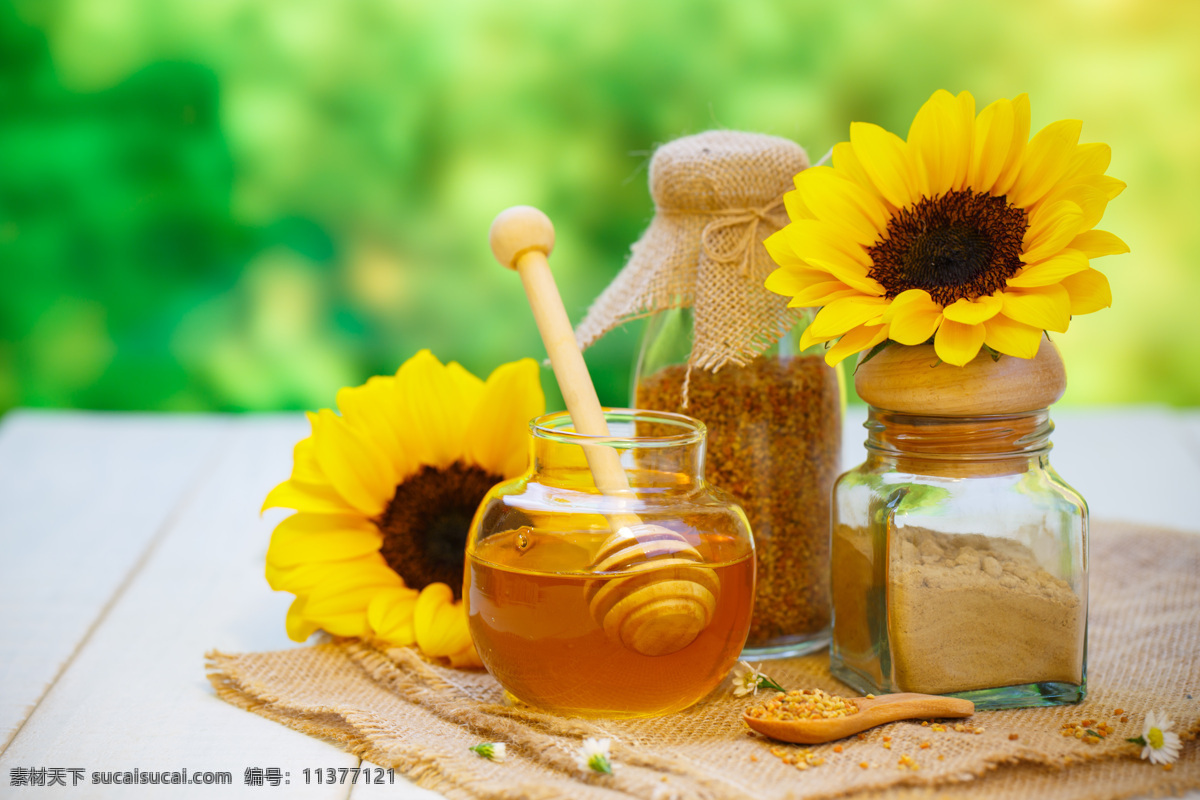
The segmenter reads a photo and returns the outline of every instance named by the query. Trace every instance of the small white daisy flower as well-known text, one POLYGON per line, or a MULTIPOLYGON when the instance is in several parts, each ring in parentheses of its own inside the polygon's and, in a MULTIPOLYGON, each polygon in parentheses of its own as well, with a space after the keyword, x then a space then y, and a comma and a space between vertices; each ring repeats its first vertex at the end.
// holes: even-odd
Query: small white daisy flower
POLYGON ((1181 747, 1180 736, 1170 730, 1174 724, 1165 714, 1161 715, 1155 712, 1149 712, 1145 718, 1142 735, 1126 740, 1142 746, 1141 757, 1149 760, 1153 764, 1167 764, 1177 760, 1181 747))
POLYGON ((778 691, 785 691, 781 686, 745 661, 739 662, 743 670, 736 674, 733 681, 734 685, 733 692, 736 697, 742 697, 748 694, 756 695, 759 688, 770 689, 778 691))
POLYGON ((504 762, 506 755, 506 743, 482 743, 468 748, 481 757, 496 762, 504 762))
POLYGON ((577 765, 584 772, 592 771, 610 775, 614 772, 610 754, 611 742, 609 738, 597 739, 589 736, 582 743, 576 756, 577 765))

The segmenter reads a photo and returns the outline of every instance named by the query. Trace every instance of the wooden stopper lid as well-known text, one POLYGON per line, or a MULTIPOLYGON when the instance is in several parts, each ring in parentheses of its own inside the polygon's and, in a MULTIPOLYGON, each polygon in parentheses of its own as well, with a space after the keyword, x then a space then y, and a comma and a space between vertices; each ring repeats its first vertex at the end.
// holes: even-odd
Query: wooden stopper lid
POLYGON ((1066 387, 1065 369, 1057 347, 1051 341, 1043 340, 1035 359, 1026 359, 1005 355, 995 362, 986 350, 962 368, 940 362, 932 345, 906 346, 893 344, 859 367, 855 375, 855 387, 859 396, 871 406, 897 412, 936 416, 967 416, 1021 413, 1046 408, 1062 397, 1066 387))

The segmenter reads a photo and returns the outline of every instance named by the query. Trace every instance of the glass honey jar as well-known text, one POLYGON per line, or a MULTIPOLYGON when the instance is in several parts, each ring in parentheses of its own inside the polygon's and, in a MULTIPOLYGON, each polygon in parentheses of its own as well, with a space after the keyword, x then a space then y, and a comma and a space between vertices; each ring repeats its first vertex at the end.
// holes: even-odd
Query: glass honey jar
POLYGON ((472 637, 484 665, 513 698, 531 705, 565 714, 593 717, 637 717, 671 713, 692 705, 717 687, 737 660, 749 631, 754 595, 755 567, 754 544, 744 512, 728 495, 704 481, 706 427, 697 420, 677 413, 606 409, 609 437, 577 434, 566 411, 542 416, 530 422, 533 461, 527 474, 494 487, 479 506, 468 537, 464 593, 472 637), (600 492, 586 460, 592 447, 615 450, 628 479, 629 490, 600 492))
POLYGON ((1066 389, 1061 359, 1052 343, 1043 340, 1037 359, 1028 360, 1005 356, 994 362, 986 353, 962 368, 938 364, 932 347, 890 347, 858 368, 855 387, 869 406, 866 462, 839 477, 834 489, 831 550, 834 618, 831 672, 862 693, 914 692, 953 695, 972 700, 978 710, 1075 703, 1085 698, 1088 582, 1088 513, 1086 501, 1049 466, 1051 423, 1047 409, 1066 389))

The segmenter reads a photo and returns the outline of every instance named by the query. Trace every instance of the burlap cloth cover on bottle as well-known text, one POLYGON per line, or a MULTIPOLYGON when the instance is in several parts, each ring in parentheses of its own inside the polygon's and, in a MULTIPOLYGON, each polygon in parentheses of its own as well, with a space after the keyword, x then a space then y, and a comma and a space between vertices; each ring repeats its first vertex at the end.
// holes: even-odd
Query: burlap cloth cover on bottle
POLYGON ((659 148, 651 161, 649 181, 656 214, 642 237, 633 246, 629 262, 595 301, 575 332, 581 349, 621 323, 663 310, 686 307, 694 308, 694 332, 689 366, 715 371, 729 363, 744 366, 797 324, 799 312, 788 308, 785 299, 764 289, 765 278, 776 266, 760 242, 788 222, 782 195, 793 188, 793 176, 809 166, 806 152, 794 142, 769 135, 717 130, 677 139, 659 148))
MULTIPOLYGON (((1095 800, 1200 787, 1200 746, 1185 740, 1182 757, 1169 771, 1136 758, 1137 748, 1123 739, 1140 734, 1146 712, 1165 711, 1185 734, 1200 731, 1200 535, 1098 523, 1093 526, 1090 594, 1089 697, 1078 706, 979 713, 965 722, 984 733, 937 731, 914 722, 893 723, 839 743, 803 748, 826 762, 802 772, 771 753, 776 744, 748 733, 739 716, 751 699, 733 697, 728 681, 711 696, 686 712, 649 720, 617 721, 569 719, 503 704, 501 689, 487 673, 458 671, 428 663, 407 647, 383 651, 354 639, 271 653, 209 656, 209 677, 221 699, 314 736, 325 737, 374 764, 393 767, 419 784, 454 798, 755 798, 869 797, 889 789, 888 797, 963 796, 986 798, 1062 797, 1095 800), (575 766, 574 751, 586 736, 613 737, 614 776, 584 775, 575 766), (1061 725, 1090 719, 1110 723, 1116 732, 1094 745, 1060 735, 1061 725), (509 758, 502 764, 487 762, 466 749, 482 741, 506 742, 509 758), (912 757, 919 769, 899 767, 900 756, 912 757), (1129 721, 1122 723, 1116 709, 1124 709, 1129 721)), ((848 690, 828 674, 826 653, 764 664, 765 671, 788 688, 816 687, 848 695, 848 690)))

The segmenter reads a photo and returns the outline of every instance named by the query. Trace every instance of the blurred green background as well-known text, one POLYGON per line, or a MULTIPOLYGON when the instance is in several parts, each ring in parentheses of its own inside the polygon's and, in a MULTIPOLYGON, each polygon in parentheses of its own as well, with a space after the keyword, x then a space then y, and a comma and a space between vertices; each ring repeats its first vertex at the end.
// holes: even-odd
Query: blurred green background
MULTIPOLYGON (((1200 147, 1200 4, 1173 0, 970 3, 891 0, 846 3, 672 2, 412 2, 404 0, 8 0, 0 11, 0 411, 15 406, 177 410, 291 409, 331 406, 337 388, 389 371, 422 346, 483 375, 502 361, 543 353, 517 281, 489 256, 486 231, 494 214, 510 204, 531 203, 546 209, 558 227, 555 269, 575 320, 618 270, 653 211, 645 183, 649 154, 661 142, 714 127, 760 131, 796 139, 816 158, 847 135, 850 120, 875 121, 903 135, 918 106, 937 88, 972 90, 980 105, 1028 90, 1036 128, 1059 118, 1082 118, 1085 139, 1113 145, 1112 175, 1129 182, 1101 225, 1126 239, 1133 253, 1096 262, 1113 283, 1114 308, 1079 318, 1059 340, 1072 381, 1064 402, 1200 404, 1200 269, 1200 147)), ((611 333, 589 355, 605 403, 625 404, 638 330, 611 333)))

